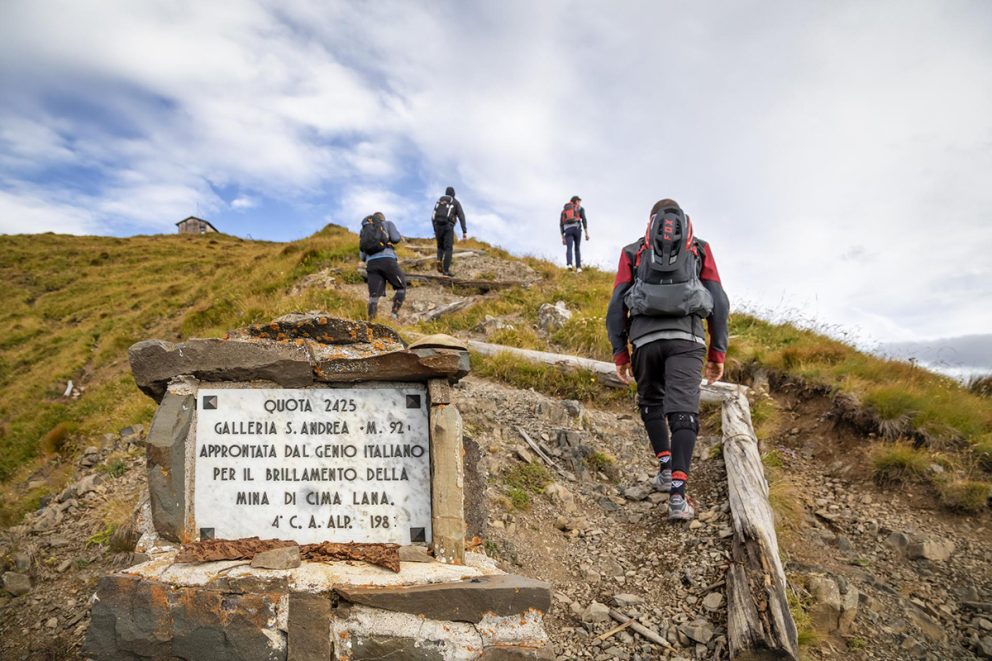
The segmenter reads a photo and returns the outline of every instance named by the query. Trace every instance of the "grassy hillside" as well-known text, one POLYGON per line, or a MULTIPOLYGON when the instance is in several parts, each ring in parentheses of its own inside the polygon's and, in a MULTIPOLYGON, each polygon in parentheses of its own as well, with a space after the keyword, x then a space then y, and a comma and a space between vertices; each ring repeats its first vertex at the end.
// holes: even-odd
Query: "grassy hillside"
MULTIPOLYGON (((293 289, 302 278, 325 268, 340 268, 337 282, 356 282, 357 236, 332 225, 312 237, 286 244, 242 240, 227 236, 143 236, 124 239, 51 235, 0 236, 0 320, 6 332, 0 340, 0 485, 0 522, 9 521, 57 484, 67 465, 57 461, 94 442, 102 433, 150 419, 154 405, 135 388, 127 367, 126 348, 135 341, 151 337, 176 340, 196 336, 221 336, 230 328, 269 319, 293 310, 323 309, 345 317, 362 318, 365 301, 339 290, 321 288, 293 289), (8 488, 44 472, 45 484, 26 494, 8 488), (81 390, 78 397, 62 397, 69 379, 81 390)), ((905 364, 876 359, 820 335, 787 325, 774 325, 744 314, 732 318, 730 360, 740 369, 756 365, 851 393, 897 430, 921 429, 931 440, 961 444, 969 465, 992 470, 992 400, 969 392, 951 380, 905 364)), ((545 338, 524 322, 492 336, 492 341, 611 359, 602 321, 613 275, 592 269, 577 276, 539 259, 524 260, 542 276, 538 285, 490 294, 483 302, 435 322, 408 328, 416 331, 457 333, 474 328, 486 315, 505 315, 533 322, 541 303, 562 300, 577 313, 562 329, 545 338)), ((626 398, 623 393, 606 392, 584 375, 566 375, 502 358, 475 358, 476 372, 557 395, 604 401, 626 398)), ((512 260, 505 252, 486 246, 489 252, 512 260)))

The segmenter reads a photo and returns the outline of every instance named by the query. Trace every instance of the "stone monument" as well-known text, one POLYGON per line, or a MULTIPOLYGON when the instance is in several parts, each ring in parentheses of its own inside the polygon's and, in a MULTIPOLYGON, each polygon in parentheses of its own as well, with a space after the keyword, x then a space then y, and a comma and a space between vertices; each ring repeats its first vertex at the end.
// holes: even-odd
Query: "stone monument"
POLYGON ((102 579, 94 598, 91 625, 84 651, 92 659, 450 659, 553 659, 542 618, 550 605, 550 584, 501 572, 486 556, 465 551, 464 480, 462 425, 451 386, 470 371, 467 350, 453 338, 433 335, 408 346, 390 328, 312 313, 293 314, 216 339, 191 340, 177 344, 152 339, 133 345, 128 353, 137 386, 160 403, 147 437, 149 497, 139 522, 144 532, 137 549, 147 561, 102 579))

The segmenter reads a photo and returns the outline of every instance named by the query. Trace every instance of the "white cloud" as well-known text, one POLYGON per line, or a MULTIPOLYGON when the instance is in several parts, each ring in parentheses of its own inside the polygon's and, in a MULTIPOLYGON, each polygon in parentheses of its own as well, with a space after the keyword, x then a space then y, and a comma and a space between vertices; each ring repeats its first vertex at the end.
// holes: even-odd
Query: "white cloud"
POLYGON ((258 201, 256 199, 249 196, 241 195, 231 201, 230 205, 233 209, 240 210, 244 210, 254 208, 258 205, 258 201))
POLYGON ((27 191, 11 192, 0 189, 0 234, 19 234, 45 232, 82 235, 104 233, 106 229, 91 212, 78 205, 47 201, 36 191, 27 191))

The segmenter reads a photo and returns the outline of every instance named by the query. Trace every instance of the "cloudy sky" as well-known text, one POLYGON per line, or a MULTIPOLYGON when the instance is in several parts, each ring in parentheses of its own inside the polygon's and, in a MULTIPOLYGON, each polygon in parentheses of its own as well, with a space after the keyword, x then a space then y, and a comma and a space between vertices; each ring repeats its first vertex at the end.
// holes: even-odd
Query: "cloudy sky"
POLYGON ((986 0, 917 1, 537 2, 180 2, 1 0, 0 5, 0 233, 56 232, 124 235, 173 231, 176 220, 197 213, 231 234, 276 240, 298 239, 331 221, 355 228, 363 215, 381 209, 409 235, 428 235, 430 209, 445 185, 455 185, 468 215, 470 233, 519 253, 561 257, 556 218, 563 202, 575 192, 582 196, 592 225, 586 260, 613 269, 620 247, 641 233, 651 203, 664 196, 679 199, 713 249, 734 304, 876 340, 909 341, 990 332, 992 319, 992 4, 986 0))

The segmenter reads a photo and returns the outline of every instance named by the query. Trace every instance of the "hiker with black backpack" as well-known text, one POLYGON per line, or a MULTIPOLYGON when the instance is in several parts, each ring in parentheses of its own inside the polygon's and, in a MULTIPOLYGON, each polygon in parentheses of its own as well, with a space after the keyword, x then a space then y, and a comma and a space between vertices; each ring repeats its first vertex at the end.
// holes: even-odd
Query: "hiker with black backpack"
POLYGON ((637 388, 640 413, 660 468, 653 482, 657 491, 670 492, 669 515, 670 520, 691 520, 695 509, 686 496, 686 483, 699 425, 700 384, 703 373, 710 382, 721 379, 728 340, 729 302, 722 285, 710 245, 694 236, 690 219, 675 201, 666 198, 653 205, 644 237, 623 248, 606 317, 607 330, 613 351, 617 377, 625 383, 631 383, 631 359, 637 388), (705 320, 709 335, 708 351, 703 324, 705 320), (633 347, 632 360, 628 345, 633 347))
POLYGON ((453 254, 454 232, 456 224, 460 222, 463 240, 467 238, 467 233, 465 215, 459 200, 456 199, 454 187, 449 186, 436 203, 433 212, 432 219, 437 245, 436 269, 445 276, 453 276, 450 270, 453 254))
POLYGON ((581 272, 581 253, 580 248, 583 232, 587 241, 589 240, 588 225, 584 209, 581 205, 581 198, 576 195, 571 198, 569 202, 565 204, 560 215, 560 231, 562 239, 562 244, 566 246, 566 260, 568 270, 572 271, 572 256, 574 247, 575 265, 575 272, 581 272))
POLYGON ((366 265, 369 296, 368 309, 368 319, 372 320, 376 318, 379 298, 385 295, 387 282, 394 288, 391 316, 395 321, 406 295, 406 282, 393 247, 403 239, 393 222, 385 219, 384 213, 377 212, 363 219, 359 238, 360 246, 360 258, 366 265))

